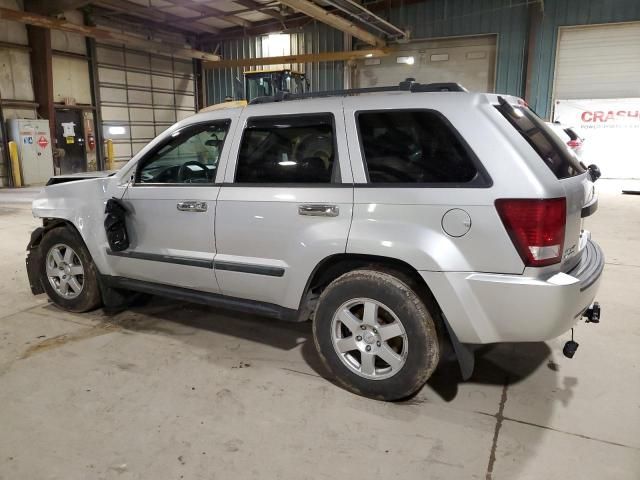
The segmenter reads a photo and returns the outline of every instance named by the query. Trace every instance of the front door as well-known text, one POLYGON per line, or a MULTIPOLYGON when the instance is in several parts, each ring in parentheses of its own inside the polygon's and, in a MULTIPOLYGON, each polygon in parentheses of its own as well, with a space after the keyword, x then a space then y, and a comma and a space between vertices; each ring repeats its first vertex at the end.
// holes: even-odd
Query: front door
POLYGON ((86 151, 82 112, 77 109, 57 109, 55 114, 56 122, 56 147, 63 150, 64 154, 60 159, 60 170, 61 174, 70 174, 86 171, 86 151))
POLYGON ((130 247, 122 252, 109 252, 113 267, 117 274, 124 277, 215 293, 219 291, 213 268, 215 249, 214 225, 216 201, 220 189, 215 183, 219 165, 226 154, 225 139, 232 121, 220 120, 187 126, 172 133, 168 138, 137 163, 135 177, 135 183, 127 188, 123 198, 130 211, 127 217, 127 228, 132 241, 130 247))
POLYGON ((217 252, 215 260, 216 275, 223 294, 281 305, 296 310, 307 281, 316 266, 327 257, 345 252, 353 205, 353 188, 344 132, 341 99, 323 100, 324 113, 308 114, 306 102, 287 102, 279 105, 284 115, 270 116, 271 104, 259 105, 244 113, 241 119, 246 126, 242 135, 236 135, 216 209, 216 238, 217 252))

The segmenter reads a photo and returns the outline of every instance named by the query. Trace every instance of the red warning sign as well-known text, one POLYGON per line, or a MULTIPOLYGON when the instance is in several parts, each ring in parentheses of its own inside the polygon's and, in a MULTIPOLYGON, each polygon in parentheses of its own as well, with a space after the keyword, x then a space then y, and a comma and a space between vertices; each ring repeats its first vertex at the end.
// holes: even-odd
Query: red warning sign
POLYGON ((43 136, 40 136, 37 143, 41 148, 45 148, 47 147, 49 143, 47 139, 43 136))

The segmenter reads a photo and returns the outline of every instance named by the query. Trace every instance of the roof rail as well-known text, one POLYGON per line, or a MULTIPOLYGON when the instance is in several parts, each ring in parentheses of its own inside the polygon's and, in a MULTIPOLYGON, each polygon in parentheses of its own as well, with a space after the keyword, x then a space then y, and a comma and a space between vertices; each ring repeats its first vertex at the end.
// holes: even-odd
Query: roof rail
POLYGON ((425 84, 421 84, 417 82, 412 78, 408 78, 395 86, 388 86, 348 89, 294 94, 282 91, 272 96, 264 96, 255 98, 249 102, 250 105, 314 98, 356 95, 366 93, 391 92, 403 91, 416 93, 431 92, 467 92, 469 91, 458 83, 450 82, 445 82, 425 84))

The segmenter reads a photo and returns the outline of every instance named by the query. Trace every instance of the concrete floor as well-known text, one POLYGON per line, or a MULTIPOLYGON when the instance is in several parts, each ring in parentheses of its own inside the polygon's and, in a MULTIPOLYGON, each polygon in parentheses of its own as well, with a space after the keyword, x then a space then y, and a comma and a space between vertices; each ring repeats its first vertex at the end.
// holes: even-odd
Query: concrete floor
POLYGON ((493 478, 498 479, 640 479, 640 196, 620 196, 618 183, 600 181, 600 212, 586 223, 608 256, 599 298, 604 310, 601 325, 580 325, 575 334, 580 347, 574 360, 564 359, 560 350, 567 336, 547 343, 491 346, 480 350, 473 380, 461 383, 454 367, 446 364, 413 400, 403 403, 384 403, 353 396, 323 378, 307 324, 286 324, 158 298, 145 306, 110 317, 101 311, 80 315, 65 313, 50 305, 44 296, 31 296, 24 267, 24 248, 35 225, 28 202, 34 191, 0 190, 0 240, 4 251, 0 259, 0 479, 309 479, 332 478, 439 479, 493 478))

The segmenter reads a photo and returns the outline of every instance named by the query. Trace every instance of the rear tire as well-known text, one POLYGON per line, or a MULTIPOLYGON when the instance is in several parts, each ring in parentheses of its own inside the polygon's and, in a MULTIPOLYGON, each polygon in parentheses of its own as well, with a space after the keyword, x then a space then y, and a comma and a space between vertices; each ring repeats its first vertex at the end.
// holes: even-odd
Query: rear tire
POLYGON ((40 243, 41 259, 40 272, 43 286, 47 294, 53 303, 66 310, 79 313, 93 310, 101 305, 101 297, 98 279, 98 272, 84 243, 77 233, 65 227, 59 227, 48 231, 40 243))
POLYGON ((432 317, 423 301, 408 285, 393 275, 373 270, 358 270, 344 274, 329 285, 322 293, 313 323, 313 331, 316 347, 324 364, 342 386, 353 393, 381 400, 397 400, 405 398, 417 392, 429 378, 438 364, 440 352, 436 327, 432 317))

